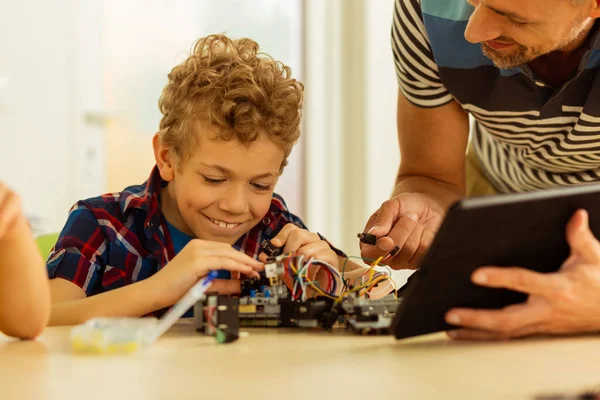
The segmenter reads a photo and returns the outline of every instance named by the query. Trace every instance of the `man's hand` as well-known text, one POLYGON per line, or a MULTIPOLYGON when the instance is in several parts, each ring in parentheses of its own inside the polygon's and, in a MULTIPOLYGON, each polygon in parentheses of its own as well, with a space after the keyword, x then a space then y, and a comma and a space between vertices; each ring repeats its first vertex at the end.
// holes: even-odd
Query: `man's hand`
POLYGON ((600 331, 600 244, 589 228, 587 211, 579 210, 571 217, 566 230, 566 237, 571 249, 571 253, 558 272, 544 274, 517 267, 509 268, 488 267, 479 269, 472 274, 472 281, 482 286, 509 289, 528 294, 529 298, 525 303, 508 306, 501 310, 452 309, 446 315, 446 321, 451 324, 463 327, 463 329, 447 332, 451 338, 466 339, 493 340, 514 338, 538 334, 573 334, 600 331))
POLYGON ((403 193, 383 203, 381 207, 371 216, 363 231, 373 234, 378 237, 377 244, 374 246, 361 243, 361 257, 374 259, 386 253, 396 245, 401 247, 400 253, 388 264, 394 269, 414 269, 418 268, 420 260, 430 246, 437 231, 444 217, 444 210, 433 200, 425 195, 417 193, 403 193))
MULTIPOLYGON (((331 248, 328 243, 320 238, 318 234, 300 228, 294 224, 288 222, 270 242, 277 247, 283 247, 283 253, 295 253, 303 256, 307 259, 314 258, 318 260, 323 261, 333 266, 338 269, 338 256, 331 248)), ((259 256, 259 260, 266 261, 267 255, 263 253, 259 256)))

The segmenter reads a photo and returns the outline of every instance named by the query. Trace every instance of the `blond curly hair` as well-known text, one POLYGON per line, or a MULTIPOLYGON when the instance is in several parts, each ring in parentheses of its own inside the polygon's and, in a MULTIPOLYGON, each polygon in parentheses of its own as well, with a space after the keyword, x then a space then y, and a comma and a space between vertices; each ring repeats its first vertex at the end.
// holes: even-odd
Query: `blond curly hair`
POLYGON ((223 35, 212 35, 196 41, 189 58, 172 69, 168 76, 168 81, 159 100, 159 107, 162 115, 159 134, 162 142, 173 152, 178 162, 182 163, 190 157, 196 143, 192 125, 196 120, 204 120, 214 127, 219 138, 226 140, 236 140, 247 145, 256 140, 263 133, 284 151, 284 158, 281 169, 287 164, 287 158, 299 137, 304 85, 291 77, 291 68, 259 51, 259 45, 251 39, 232 40, 223 35))

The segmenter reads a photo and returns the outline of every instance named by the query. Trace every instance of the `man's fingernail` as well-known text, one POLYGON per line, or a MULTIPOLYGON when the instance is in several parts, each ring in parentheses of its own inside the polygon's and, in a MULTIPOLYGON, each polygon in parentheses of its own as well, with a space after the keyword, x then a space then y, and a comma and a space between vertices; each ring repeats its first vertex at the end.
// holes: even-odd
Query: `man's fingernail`
POLYGON ((449 314, 446 319, 446 320, 449 324, 456 325, 460 325, 461 321, 459 316, 455 314, 449 314))
POLYGON ((378 226, 376 225, 374 226, 367 231, 367 233, 371 233, 373 230, 378 229, 378 226))
POLYGON ((280 245, 280 240, 278 239, 272 239, 271 242, 273 245, 278 246, 280 245))
POLYGON ((482 272, 479 272, 473 275, 473 282, 476 283, 481 284, 485 284, 488 280, 488 278, 486 274, 482 272))
POLYGON ((455 331, 447 331, 447 335, 452 338, 456 338, 457 336, 457 332, 455 331))
POLYGON ((408 213, 403 215, 410 219, 414 221, 418 221, 418 217, 417 214, 413 213, 408 213))

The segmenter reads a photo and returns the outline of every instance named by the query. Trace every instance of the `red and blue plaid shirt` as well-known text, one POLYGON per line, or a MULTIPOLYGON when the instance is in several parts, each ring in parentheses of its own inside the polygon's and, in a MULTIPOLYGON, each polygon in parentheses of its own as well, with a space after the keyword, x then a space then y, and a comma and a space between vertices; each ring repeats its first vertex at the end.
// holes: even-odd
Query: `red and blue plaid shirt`
MULTIPOLYGON (((161 189, 165 184, 155 166, 148 180, 143 184, 128 187, 119 193, 107 194, 98 197, 80 201, 70 210, 69 216, 57 242, 48 259, 47 266, 50 278, 61 278, 71 281, 83 289, 88 296, 114 289, 149 278, 176 256, 165 218, 161 211, 158 197, 161 189)), ((292 223, 304 229, 307 229, 301 219, 289 212, 283 199, 278 194, 273 194, 270 209, 261 222, 240 238, 233 247, 256 259, 263 248, 259 245, 263 239, 271 240, 287 223, 292 223)))

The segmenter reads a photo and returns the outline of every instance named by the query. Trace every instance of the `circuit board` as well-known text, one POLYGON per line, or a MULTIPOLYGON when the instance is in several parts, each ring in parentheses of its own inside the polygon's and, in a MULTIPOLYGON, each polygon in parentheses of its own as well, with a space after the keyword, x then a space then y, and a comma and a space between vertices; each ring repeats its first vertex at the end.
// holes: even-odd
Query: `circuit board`
POLYGON ((315 328, 329 330, 336 326, 344 327, 358 334, 390 334, 390 327, 395 312, 401 301, 394 292, 377 299, 369 299, 369 291, 388 278, 369 270, 366 277, 357 282, 351 283, 344 279, 336 269, 322 262, 311 260, 305 263, 302 257, 291 255, 283 255, 276 257, 272 257, 266 265, 264 275, 259 279, 242 281, 242 293, 240 297, 233 297, 221 295, 210 295, 198 302, 195 308, 196 329, 212 335, 220 332, 222 336, 237 337, 239 327, 315 328), (317 266, 325 267, 330 275, 327 285, 320 287, 310 279, 310 269, 317 266))

